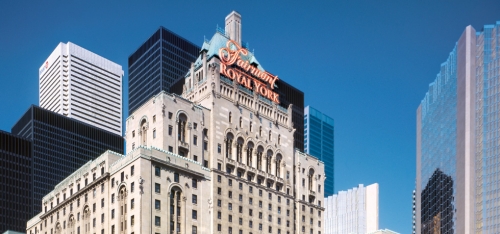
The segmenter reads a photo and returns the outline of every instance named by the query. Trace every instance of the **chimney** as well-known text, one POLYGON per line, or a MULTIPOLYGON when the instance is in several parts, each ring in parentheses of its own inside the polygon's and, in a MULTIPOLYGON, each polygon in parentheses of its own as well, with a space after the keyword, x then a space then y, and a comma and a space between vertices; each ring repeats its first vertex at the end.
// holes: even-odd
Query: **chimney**
POLYGON ((234 11, 232 11, 225 19, 225 31, 227 35, 228 35, 230 39, 236 41, 240 46, 241 44, 241 16, 238 12, 234 11))

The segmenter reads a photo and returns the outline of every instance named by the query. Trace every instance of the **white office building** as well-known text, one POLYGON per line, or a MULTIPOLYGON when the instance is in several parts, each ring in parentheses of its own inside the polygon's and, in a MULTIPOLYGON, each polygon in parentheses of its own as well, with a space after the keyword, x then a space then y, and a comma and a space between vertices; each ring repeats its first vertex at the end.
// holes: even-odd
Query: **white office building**
POLYGON ((361 183, 359 186, 347 191, 340 191, 336 194, 328 197, 325 200, 325 234, 361 234, 372 233, 378 231, 379 221, 379 187, 377 183, 364 187, 361 183))
POLYGON ((121 66, 79 46, 69 42, 59 44, 39 69, 39 105, 43 108, 73 118, 116 134, 122 135, 122 79, 124 73, 121 66))

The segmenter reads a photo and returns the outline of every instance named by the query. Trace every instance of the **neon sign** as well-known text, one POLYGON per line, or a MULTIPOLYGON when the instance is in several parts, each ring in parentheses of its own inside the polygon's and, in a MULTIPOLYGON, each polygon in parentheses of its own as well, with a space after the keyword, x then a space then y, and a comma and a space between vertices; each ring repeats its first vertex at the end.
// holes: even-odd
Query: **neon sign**
POLYGON ((247 61, 243 60, 242 57, 248 55, 248 50, 242 47, 236 42, 232 40, 229 40, 225 47, 219 49, 219 57, 221 62, 220 73, 229 78, 236 81, 243 86, 258 93, 264 97, 273 101, 274 102, 279 104, 279 95, 273 91, 275 82, 280 78, 265 71, 260 71, 257 67, 253 66, 247 61), (231 49, 232 44, 236 48, 235 50, 231 49))

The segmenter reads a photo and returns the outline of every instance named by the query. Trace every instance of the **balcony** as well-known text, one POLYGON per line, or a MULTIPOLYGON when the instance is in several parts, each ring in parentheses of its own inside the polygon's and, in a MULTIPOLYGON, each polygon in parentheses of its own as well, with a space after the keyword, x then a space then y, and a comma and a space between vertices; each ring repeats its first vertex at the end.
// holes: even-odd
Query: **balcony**
POLYGON ((236 162, 237 166, 238 167, 244 170, 248 169, 246 168, 248 167, 244 164, 240 162, 236 162))
POLYGON ((187 150, 189 150, 189 145, 188 143, 181 140, 178 140, 178 144, 180 148, 181 147, 187 150))

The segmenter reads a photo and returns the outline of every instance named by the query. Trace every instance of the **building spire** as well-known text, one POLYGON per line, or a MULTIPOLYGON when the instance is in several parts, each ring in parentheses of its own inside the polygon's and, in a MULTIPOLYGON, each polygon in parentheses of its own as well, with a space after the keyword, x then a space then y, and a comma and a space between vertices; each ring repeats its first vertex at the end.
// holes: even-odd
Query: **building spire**
POLYGON ((232 11, 225 19, 225 29, 226 35, 228 35, 230 39, 236 41, 240 46, 241 44, 241 16, 238 12, 234 11, 232 11))

